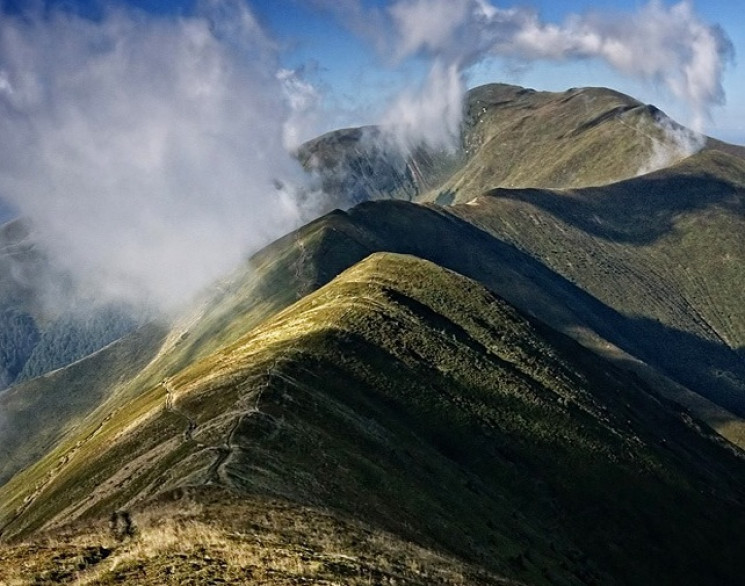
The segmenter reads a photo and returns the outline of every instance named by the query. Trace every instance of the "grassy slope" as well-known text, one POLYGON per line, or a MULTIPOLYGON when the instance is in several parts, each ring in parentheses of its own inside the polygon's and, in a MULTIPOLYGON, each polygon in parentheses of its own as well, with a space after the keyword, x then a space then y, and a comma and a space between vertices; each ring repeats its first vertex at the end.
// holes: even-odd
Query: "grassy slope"
POLYGON ((120 387, 133 379, 148 362, 161 344, 164 332, 156 326, 147 326, 113 343, 88 357, 65 368, 57 370, 27 382, 16 385, 0 394, 0 413, 3 419, 0 428, 0 484, 5 483, 13 474, 42 457, 69 432, 74 430, 89 413, 98 407, 120 387))
MULTIPOLYGON (((144 391, 155 403, 163 393, 159 386, 163 379, 243 335, 269 316, 325 283, 375 250, 416 254, 476 279, 523 309, 594 348, 604 350, 610 343, 626 352, 618 361, 630 364, 629 354, 642 357, 656 367, 676 364, 682 354, 670 353, 666 364, 657 353, 658 338, 684 340, 684 371, 670 374, 679 383, 699 382, 694 389, 707 395, 718 379, 715 372, 707 372, 708 364, 696 361, 702 354, 723 365, 738 381, 737 362, 733 367, 731 351, 719 344, 696 335, 685 336, 652 320, 640 320, 615 312, 524 253, 491 237, 487 233, 442 210, 399 202, 379 202, 362 205, 348 213, 334 212, 275 243, 254 257, 250 265, 222 284, 200 306, 174 327, 159 354, 140 374, 89 417, 82 427, 92 434, 110 414, 144 391)), ((662 381, 693 410, 733 441, 745 446, 740 419, 697 398, 673 383, 662 381)), ((17 481, 18 486, 36 486, 42 483, 65 449, 64 444, 31 472, 17 481)), ((644 368, 640 372, 660 384, 659 374, 644 368)), ((30 418, 39 406, 31 404, 30 418)), ((637 371, 642 367, 635 362, 631 364, 637 371)))
MULTIPOLYGON (((699 391, 712 388, 737 389, 742 380, 730 350, 731 340, 718 331, 713 337, 709 312, 693 318, 690 305, 676 308, 682 286, 667 275, 647 275, 644 286, 638 286, 638 274, 627 279, 631 293, 620 295, 625 302, 640 298, 646 287, 660 287, 666 299, 661 318, 641 319, 613 311, 581 290, 586 288, 609 305, 627 310, 613 295, 607 296, 608 266, 615 282, 617 269, 626 259, 618 249, 646 250, 651 243, 616 242, 615 250, 601 242, 606 258, 594 283, 582 282, 582 275, 595 274, 582 263, 576 274, 563 268, 577 256, 556 231, 567 230, 567 225, 549 226, 547 239, 536 238, 536 245, 515 236, 489 214, 469 214, 483 205, 481 199, 478 206, 455 207, 455 212, 524 249, 527 255, 438 209, 394 203, 366 205, 347 214, 336 212, 279 241, 254 258, 250 266, 219 286, 212 296, 174 328, 158 356, 143 372, 78 426, 82 438, 111 438, 100 431, 135 399, 132 412, 141 416, 164 404, 165 392, 160 382, 227 343, 231 343, 300 296, 310 292, 376 249, 418 254, 480 280, 515 303, 594 348, 618 352, 618 361, 670 390, 679 400, 707 416, 707 420, 735 441, 744 440, 740 421, 644 366, 623 351, 642 356, 656 366, 665 366, 656 355, 661 340, 675 340, 669 359, 685 365, 699 380, 699 391), (566 281, 529 256, 534 254, 570 280, 566 281), (709 365, 696 364, 702 355, 716 366, 700 375, 709 365), (734 382, 721 385, 720 381, 728 377, 734 382)), ((705 266, 699 227, 703 217, 711 234, 722 234, 721 215, 728 216, 725 232, 736 236, 718 244, 714 253, 726 258, 733 240, 736 245, 738 202, 731 189, 742 173, 738 163, 714 153, 706 153, 682 166, 683 178, 677 183, 668 175, 659 177, 664 189, 651 190, 664 205, 653 222, 647 221, 648 210, 639 210, 656 243, 678 230, 679 220, 688 214, 692 238, 681 257, 686 263, 690 255, 703 261, 696 269, 709 270, 707 284, 718 282, 721 266, 705 266), (696 199, 697 179, 715 189, 703 207, 696 199), (670 185, 687 195, 683 206, 670 204, 670 185)), ((611 241, 635 222, 629 220, 608 235, 591 230, 597 208, 585 204, 556 211, 549 200, 558 192, 503 192, 492 196, 515 207, 508 212, 519 218, 512 230, 536 234, 528 222, 553 224, 552 214, 570 223, 570 232, 583 232, 611 241), (538 216, 525 209, 532 193, 544 193, 538 216)), ((4 519, 28 494, 29 485, 41 491, 64 470, 66 453, 95 455, 77 446, 75 435, 5 489, 0 498, 4 519)), ((603 219, 618 221, 627 207, 649 192, 649 185, 642 182, 636 192, 618 186, 616 205, 604 210, 603 219)), ((701 291, 702 282, 695 274, 689 285, 694 288, 695 311, 700 311, 700 300, 709 298, 710 312, 716 309, 712 291, 701 291)), ((163 430, 183 430, 184 418, 173 412, 163 430)), ((738 282, 737 263, 729 263, 734 272, 725 280, 732 286, 738 282)), ((726 304, 738 297, 723 289, 717 292, 726 304)), ((653 297, 651 314, 658 315, 660 300, 653 297)), ((613 116, 602 119, 596 126, 605 125, 613 116)), ((172 456, 175 460, 184 455, 180 450, 172 456)), ((569 200, 578 194, 562 192, 569 200)), ((576 238, 582 247, 588 244, 583 238, 576 238)), ((680 382, 679 372, 669 372, 680 382)), ((727 314, 739 311, 735 304, 727 314)), ((96 482, 85 483, 93 491, 96 482)), ((195 462, 195 471, 205 462, 195 462)))
POLYGON ((268 321, 232 345, 192 365, 165 383, 173 398, 166 403, 164 391, 132 404, 79 445, 23 515, 6 527, 6 534, 102 515, 185 483, 224 485, 245 494, 264 495, 336 511, 419 544, 465 558, 496 573, 535 583, 669 583, 734 582, 742 571, 736 536, 745 528, 741 507, 745 464, 681 410, 661 406, 635 378, 602 361, 567 338, 524 317, 478 284, 419 259, 386 254, 373 256, 268 321))
POLYGON ((181 583, 196 584, 242 583, 282 585, 343 583, 352 586, 375 584, 399 584, 405 586, 427 586, 433 583, 451 586, 470 584, 511 586, 519 583, 497 577, 455 558, 417 546, 395 535, 338 514, 273 499, 232 495, 218 489, 193 489, 164 494, 155 506, 135 511, 136 534, 133 539, 120 540, 102 524, 84 525, 35 541, 0 547, 0 582, 7 585, 64 583, 105 585, 126 583, 149 584, 181 583))
POLYGON ((657 365, 675 379, 729 409, 745 414, 745 313, 738 301, 745 276, 745 248, 741 236, 745 230, 745 161, 712 149, 691 157, 666 170, 605 187, 571 190, 493 190, 468 204, 454 207, 452 212, 535 257, 607 305, 627 316, 640 335, 627 350, 640 358, 657 365))
POLYGON ((422 198, 430 201, 463 203, 480 195, 486 190, 498 187, 562 188, 601 185, 633 177, 646 168, 674 163, 686 155, 685 150, 671 134, 662 128, 668 127, 684 139, 692 136, 652 106, 647 106, 628 96, 605 88, 579 88, 560 93, 541 92, 503 84, 490 84, 471 90, 468 97, 464 132, 465 164, 443 184, 422 198))
MULTIPOLYGON (((616 312, 526 254, 440 209, 397 202, 378 202, 359 206, 348 213, 334 212, 285 237, 254 257, 249 265, 206 296, 202 304, 174 327, 159 354, 141 373, 87 419, 82 428, 92 434, 110 414, 143 392, 157 403, 164 392, 159 386, 163 379, 248 332, 261 321, 329 280, 372 252, 381 250, 415 254, 479 280, 518 306, 597 350, 615 349, 619 363, 629 365, 656 384, 662 385, 732 441, 745 446, 741 420, 678 386, 682 382, 711 397, 722 387, 718 373, 709 368, 709 362, 727 374, 737 385, 739 364, 728 347, 695 329, 691 335, 651 319, 642 320, 616 312), (639 355, 656 367, 667 367, 677 385, 630 357, 639 355), (676 342, 660 346, 672 351, 660 357, 658 339, 676 342), (697 361, 706 355, 708 362, 697 361)), ((62 445, 31 471, 16 482, 15 487, 42 485, 68 445, 62 445)), ((478 210, 480 206, 466 206, 453 211, 478 210)), ((568 278, 579 282, 574 274, 569 274, 568 278)), ((39 407, 33 404, 29 416, 39 407)), ((554 263, 558 271, 562 270, 560 263, 554 263)))

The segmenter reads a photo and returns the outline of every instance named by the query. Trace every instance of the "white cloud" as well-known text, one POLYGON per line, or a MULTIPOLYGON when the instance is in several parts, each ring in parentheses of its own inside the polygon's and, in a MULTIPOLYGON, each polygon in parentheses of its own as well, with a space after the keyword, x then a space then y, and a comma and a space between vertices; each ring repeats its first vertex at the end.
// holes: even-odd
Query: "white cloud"
POLYGON ((668 7, 657 0, 652 0, 634 13, 573 15, 560 24, 543 22, 536 12, 522 8, 501 9, 485 0, 456 0, 452 3, 441 0, 399 0, 389 9, 397 43, 393 51, 399 59, 417 55, 428 57, 435 63, 442 61, 456 65, 462 72, 476 64, 497 56, 520 60, 524 62, 598 59, 625 75, 649 82, 664 84, 671 93, 688 105, 691 115, 690 124, 699 131, 709 117, 711 107, 724 102, 722 79, 724 68, 733 55, 732 44, 719 27, 706 24, 696 15, 692 3, 686 0, 668 7))
POLYGON ((290 113, 283 126, 283 144, 288 151, 293 152, 304 142, 316 136, 319 128, 322 96, 316 87, 303 78, 303 71, 284 69, 278 71, 277 78, 281 83, 283 94, 290 108, 290 113))
POLYGON ((470 0, 408 0, 404 2, 397 2, 391 6, 390 12, 397 35, 398 45, 395 50, 396 56, 400 58, 423 49, 435 53, 439 53, 447 49, 458 37, 458 31, 465 23, 469 16, 470 0))
POLYGON ((393 137, 404 152, 423 143, 434 150, 451 150, 459 144, 462 113, 462 99, 465 89, 463 80, 456 66, 452 64, 448 65, 436 59, 426 80, 420 88, 412 88, 398 95, 390 105, 381 122, 382 128, 393 137))
POLYGON ((303 213, 287 188, 278 193, 276 178, 287 186, 300 171, 282 144, 294 111, 283 97, 276 49, 242 1, 212 0, 202 3, 198 15, 186 18, 155 17, 123 9, 109 11, 97 22, 64 12, 31 12, 22 16, 2 16, 0 31, 0 195, 33 221, 53 257, 100 293, 129 300, 145 299, 170 309, 231 268, 247 254, 298 223, 303 213))
POLYGON ((523 7, 500 7, 487 0, 396 0, 384 11, 377 9, 366 11, 361 0, 343 0, 339 6, 326 0, 314 0, 315 4, 333 12, 354 31, 366 38, 394 64, 411 58, 422 59, 430 66, 429 79, 418 88, 408 87, 393 102, 383 118, 388 125, 395 124, 397 115, 411 140, 415 129, 431 134, 432 108, 439 103, 441 117, 450 125, 452 112, 457 111, 456 103, 447 97, 454 86, 452 76, 442 74, 454 69, 462 79, 471 68, 495 58, 507 59, 513 67, 523 68, 537 61, 550 62, 595 59, 628 77, 665 88, 688 107, 688 124, 700 132, 709 120, 712 107, 724 103, 723 74, 734 53, 733 46, 721 28, 707 24, 697 15, 690 0, 684 0, 668 6, 659 0, 651 0, 632 12, 572 14, 560 23, 544 22, 536 11, 523 7), (421 120, 415 120, 415 111, 405 105, 425 105, 421 120), (445 85, 435 87, 437 78, 445 85))

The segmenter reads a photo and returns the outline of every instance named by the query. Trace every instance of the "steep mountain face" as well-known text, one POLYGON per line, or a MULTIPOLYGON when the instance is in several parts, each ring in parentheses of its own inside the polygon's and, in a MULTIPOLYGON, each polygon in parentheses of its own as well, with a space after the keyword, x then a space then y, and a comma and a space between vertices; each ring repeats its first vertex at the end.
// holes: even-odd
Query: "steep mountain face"
POLYGON ((423 146, 409 150, 400 145, 394 136, 377 127, 369 126, 333 131, 300 146, 297 156, 304 168, 317 177, 324 192, 340 205, 347 206, 369 200, 386 199, 412 200, 417 196, 436 187, 462 164, 463 152, 436 151, 423 146))
MULTIPOLYGON (((144 327, 61 370, 17 384, 0 397, 0 534, 3 540, 64 535, 47 547, 31 546, 28 573, 18 576, 21 547, 0 546, 0 581, 163 582, 188 575, 205 584, 218 575, 275 583, 346 581, 350 583, 543 584, 740 583, 743 567, 738 545, 744 526, 745 311, 738 305, 743 274, 745 163, 742 148, 709 140, 702 151, 686 157, 693 135, 666 119, 659 111, 613 91, 593 88, 554 94, 496 84, 469 93, 461 152, 400 154, 377 129, 337 131, 304 145, 298 156, 334 196, 378 200, 328 214, 271 244, 206 293, 175 324, 144 327), (328 528, 329 542, 319 538, 318 526, 328 528), (453 206, 391 200, 439 201, 453 206), (240 563, 227 553, 240 550, 240 563)), ((19 304, 5 318, 7 338, 32 340, 0 356, 20 374, 54 329, 19 304)), ((35 299, 6 278, 4 298, 35 299)))
POLYGON ((60 456, 65 460, 4 529, 6 535, 92 519, 169 490, 202 485, 226 487, 237 493, 278 498, 363 519, 370 525, 483 566, 488 571, 537 583, 650 583, 662 575, 677 583, 699 583, 714 576, 718 583, 735 583, 743 571, 736 538, 745 527, 741 513, 745 461, 673 405, 664 403, 634 377, 597 358, 567 338, 529 319, 473 281, 417 258, 385 254, 371 256, 234 343, 148 390, 128 409, 106 419, 60 456))

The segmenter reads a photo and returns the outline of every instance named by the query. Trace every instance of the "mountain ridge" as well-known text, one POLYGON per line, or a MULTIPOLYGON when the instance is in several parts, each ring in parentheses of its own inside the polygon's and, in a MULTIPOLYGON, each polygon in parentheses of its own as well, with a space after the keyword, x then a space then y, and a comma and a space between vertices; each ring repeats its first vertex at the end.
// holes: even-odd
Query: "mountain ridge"
MULTIPOLYGON (((0 471, 0 522, 2 542, 29 539, 37 580, 65 555, 81 560, 58 578, 113 583, 141 574, 151 583, 189 574, 177 551, 188 551, 197 581, 217 574, 216 558, 236 577, 240 571, 226 556, 226 540, 247 553, 250 527, 266 537, 272 584, 337 579, 454 583, 738 583, 743 569, 736 543, 745 526, 745 451, 745 315, 737 303, 741 274, 745 163, 739 147, 709 140, 692 156, 676 150, 674 137, 695 138, 654 108, 609 89, 588 88, 549 93, 496 84, 469 92, 462 152, 416 150, 412 158, 388 149, 377 129, 349 129, 320 137, 297 155, 334 196, 366 200, 347 210, 335 210, 270 244, 207 291, 173 324, 149 326, 78 362, 0 393, 0 404, 14 412, 36 438, 33 446, 7 444, 8 462, 0 471), (304 511, 335 531, 351 531, 355 540, 332 536, 348 557, 345 569, 331 559, 328 547, 300 517, 304 511), (391 547, 376 550, 365 536, 380 533, 429 573, 405 570, 391 547), (298 528, 294 533, 249 521, 262 507, 298 528), (675 151, 663 168, 638 175, 662 143, 675 151), (43 535, 70 535, 47 550, 34 549, 43 535), (516 186, 533 167, 535 186, 516 186), (209 535, 207 550, 198 546, 199 535, 209 535), (373 549, 388 562, 371 562, 373 549), (167 522, 164 509, 179 517, 167 522)), ((0 574, 22 553, 0 544, 0 574)), ((253 552, 248 562, 255 579, 262 571, 253 552)))
MULTIPOLYGON (((627 394, 631 379, 537 322, 531 323, 475 282, 413 257, 379 253, 357 264, 328 285, 307 296, 239 341, 172 378, 158 394, 162 403, 132 428, 107 431, 109 419, 96 443, 110 446, 97 457, 92 446, 73 456, 70 470, 44 490, 33 517, 51 505, 58 510, 57 520, 67 522, 81 514, 74 494, 87 492, 87 466, 95 470, 97 488, 85 505, 90 519, 116 506, 133 507, 131 489, 153 495, 170 487, 157 479, 164 472, 173 482, 226 484, 239 492, 263 494, 343 511, 369 520, 417 542, 438 546, 484 563, 478 548, 502 546, 502 553, 489 565, 494 572, 514 575, 509 560, 521 539, 529 539, 531 553, 520 573, 541 584, 559 571, 558 560, 569 563, 568 584, 593 576, 607 580, 621 568, 592 544, 592 534, 572 533, 544 542, 552 507, 571 507, 577 484, 606 476, 624 490, 607 502, 606 521, 620 548, 637 548, 614 523, 634 523, 634 508, 611 514, 614 505, 636 507, 647 498, 656 503, 658 520, 645 519, 662 531, 673 502, 696 520, 694 500, 703 497, 687 488, 666 505, 652 494, 689 483, 672 470, 704 461, 677 446, 681 440, 717 456, 699 471, 725 495, 738 483, 723 483, 722 469, 745 471, 743 459, 724 458, 710 439, 695 439, 701 432, 661 410, 639 408, 650 400, 647 390, 627 394), (434 467, 441 482, 471 483, 474 494, 463 507, 488 499, 471 512, 449 501, 453 489, 433 487, 427 466, 434 467), (562 466, 572 466, 572 488, 554 504, 542 488, 530 487, 536 474, 564 495, 562 466), (509 522, 512 506, 497 505, 507 486, 514 486, 524 517, 509 522), (584 356, 582 371, 568 370, 561 356, 584 356), (140 454, 122 477, 118 472, 123 453, 140 454), (593 380, 628 388, 620 398, 593 380), (583 468, 597 459, 603 471, 584 476, 583 468), (654 482, 641 492, 647 474, 662 480, 665 490, 654 482), (392 355, 378 357, 380 339, 392 355), (656 427, 642 422, 649 416, 660 418, 656 427), (483 525, 483 515, 493 519, 495 530, 483 525), (474 531, 485 532, 479 540, 465 537, 474 531), (622 480, 633 468, 636 481, 622 480), (338 382, 329 387, 329 368, 338 382), (526 410, 524 417, 514 417, 515 409, 526 410), (488 496, 499 485, 501 497, 488 496), (343 478, 328 472, 346 469, 343 478), (525 490, 537 500, 529 506, 525 490), (383 358, 387 375, 376 366, 383 358), (577 548, 592 560, 571 553, 577 548), (366 496, 363 503, 356 500, 361 490, 366 496), (429 529, 419 534, 424 518, 429 529), (141 444, 140 433, 152 438, 141 444), (339 361, 341 347, 348 357, 339 361), (221 444, 230 452, 220 456, 221 444)), ((711 571, 713 567, 695 562, 686 572, 711 571)), ((645 576, 640 564, 628 576, 645 576)))

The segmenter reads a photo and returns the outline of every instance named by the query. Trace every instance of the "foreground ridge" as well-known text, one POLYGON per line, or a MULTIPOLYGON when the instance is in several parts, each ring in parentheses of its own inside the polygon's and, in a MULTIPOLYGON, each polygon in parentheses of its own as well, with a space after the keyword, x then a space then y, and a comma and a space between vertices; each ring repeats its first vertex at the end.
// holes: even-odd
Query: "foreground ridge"
POLYGON ((341 514, 425 548, 466 560, 489 573, 531 583, 654 583, 661 574, 681 583, 696 583, 715 574, 720 583, 734 583, 742 569, 736 538, 745 523, 741 512, 745 463, 684 411, 662 399, 637 378, 601 360, 566 337, 525 316, 475 282, 416 257, 384 253, 371 256, 224 349, 187 368, 169 380, 167 399, 161 384, 152 391, 160 400, 148 413, 111 420, 9 529, 21 535, 33 529, 50 530, 76 519, 76 524, 105 523, 111 510, 132 509, 134 520, 156 514, 161 492, 220 486, 242 499, 269 498, 341 514), (656 558, 642 555, 651 546, 661 553, 656 558))

